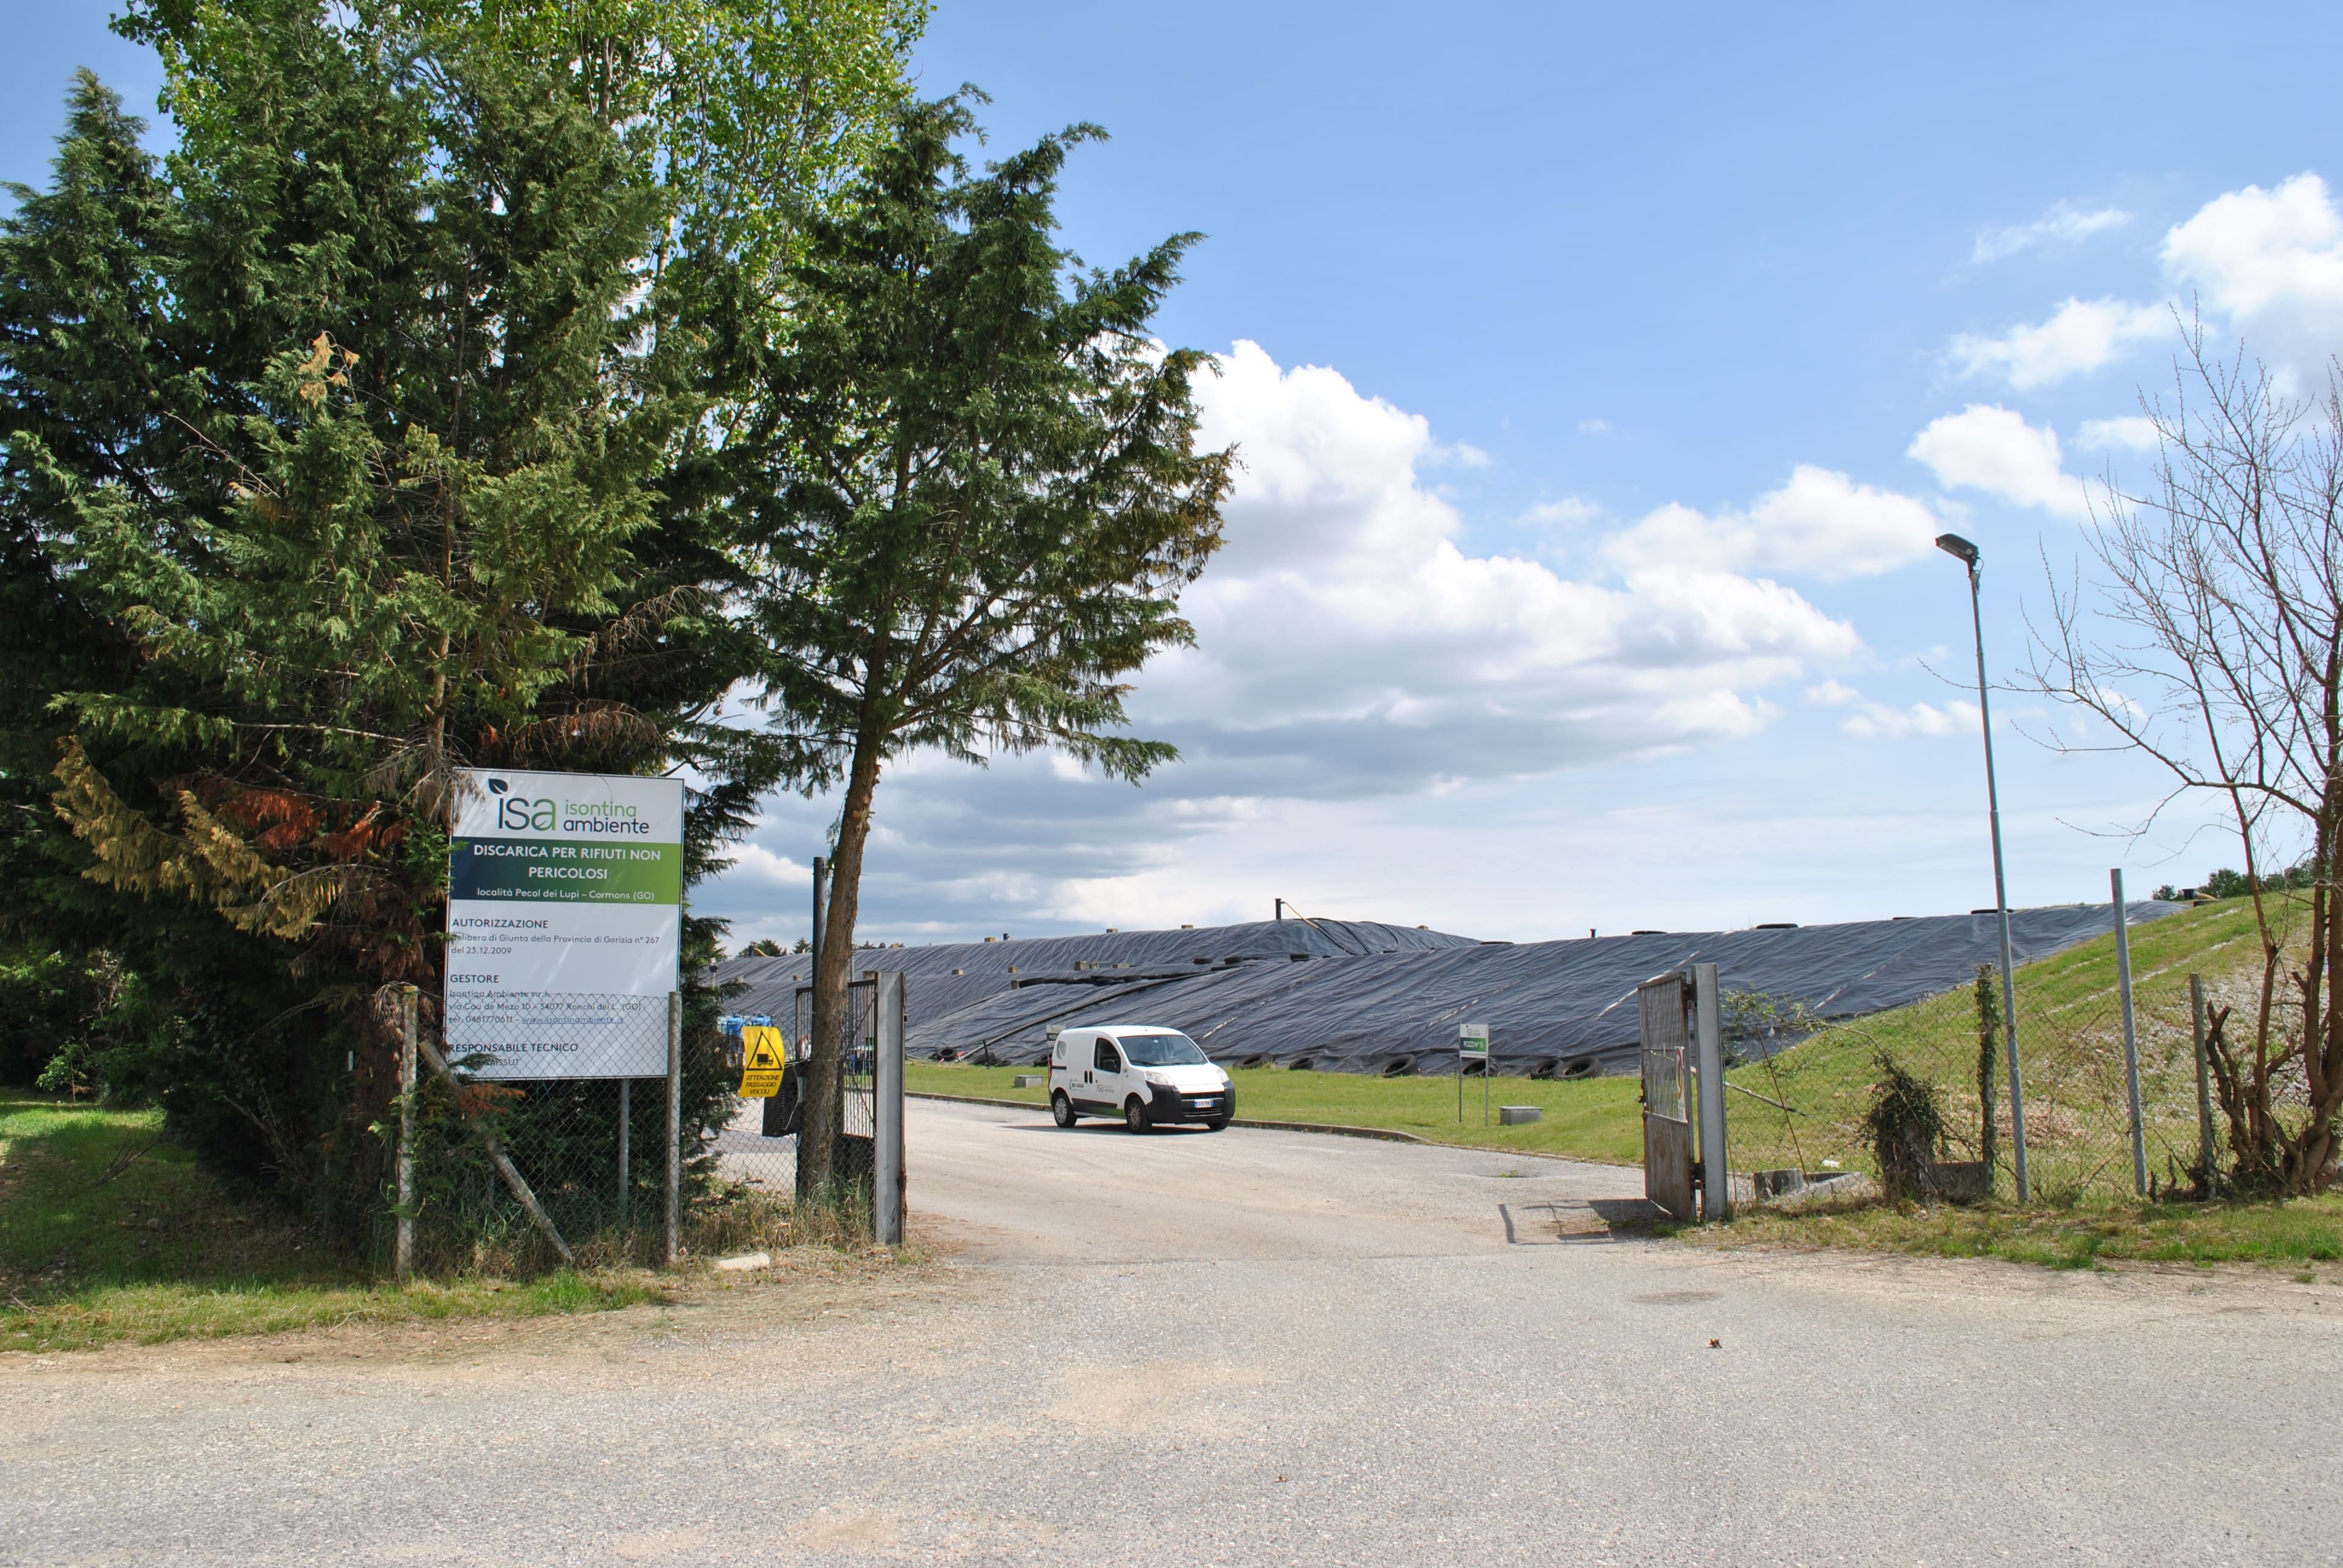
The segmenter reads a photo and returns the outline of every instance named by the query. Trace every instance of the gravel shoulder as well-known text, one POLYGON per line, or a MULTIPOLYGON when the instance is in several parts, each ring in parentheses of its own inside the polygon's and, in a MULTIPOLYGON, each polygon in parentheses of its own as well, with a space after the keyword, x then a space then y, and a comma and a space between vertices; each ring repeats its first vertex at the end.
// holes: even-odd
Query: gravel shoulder
POLYGON ((0 1466, 12 1495, 0 1563, 831 1563, 893 1561, 1297 1563, 1932 1563, 2320 1560, 2332 1530, 2337 1414, 2301 1395, 2302 1373, 2343 1350, 2343 1314, 2325 1292, 2267 1280, 2053 1272, 1990 1261, 1698 1250, 1583 1227, 1505 1223, 1540 1206, 1566 1219, 1632 1193, 1633 1171, 1272 1131, 1163 1136, 1057 1131, 1021 1111, 918 1102, 910 1113, 914 1231, 938 1261, 895 1275, 764 1281, 669 1306, 515 1325, 333 1332, 265 1342, 0 1359, 0 1466))

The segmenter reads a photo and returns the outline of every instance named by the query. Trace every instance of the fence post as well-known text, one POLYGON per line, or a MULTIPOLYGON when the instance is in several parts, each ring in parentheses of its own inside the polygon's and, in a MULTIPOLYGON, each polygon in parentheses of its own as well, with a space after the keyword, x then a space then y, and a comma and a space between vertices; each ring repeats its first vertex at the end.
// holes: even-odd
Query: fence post
POLYGON ((664 1266, 673 1268, 680 1257, 681 992, 672 990, 669 996, 664 1241, 664 1266))
POLYGON ((621 1077, 618 1081, 618 1168, 619 1223, 623 1231, 628 1225, 631 1207, 630 1130, 630 1080, 621 1077))
POLYGON ((907 1004, 906 978, 901 970, 880 973, 873 1000, 875 1021, 874 1108, 874 1176, 873 1213, 875 1240, 883 1246, 900 1246, 903 1242, 905 1206, 904 1083, 904 1021, 907 1004))
POLYGON ((2201 975, 2190 974, 2190 988, 2200 1143, 2200 1167, 2207 1197, 2217 1196, 2218 1185, 2214 1142, 2215 1138, 2210 1090, 2206 997, 2201 975))
POLYGON ((395 1277, 401 1285, 411 1280, 413 1265, 413 1217, 414 1197, 413 1146, 414 1100, 417 1085, 418 989, 410 983, 401 988, 401 1034, 399 1052, 400 1119, 397 1159, 397 1205, 395 1242, 395 1277))
POLYGON ((1718 969, 1715 963, 1694 964, 1701 1157, 1703 1169, 1702 1218, 1709 1222, 1730 1219, 1732 1211, 1727 1151, 1725 1068, 1722 1047, 1718 969))
POLYGON ((2146 1197, 2148 1188, 2144 1138, 2144 1121, 2132 978, 2128 945, 2127 920, 2122 870, 2118 868, 2110 869, 2111 898, 2117 945, 2117 976, 2127 1072, 2132 1151, 2135 1169, 2136 1195, 2146 1197))

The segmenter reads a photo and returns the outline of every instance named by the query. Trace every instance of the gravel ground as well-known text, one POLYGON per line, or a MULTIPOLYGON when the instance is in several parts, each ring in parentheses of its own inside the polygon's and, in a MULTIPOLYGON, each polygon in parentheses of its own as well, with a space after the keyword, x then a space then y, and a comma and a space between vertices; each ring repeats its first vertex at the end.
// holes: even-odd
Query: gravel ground
POLYGON ((1634 1194, 1637 1173, 1531 1159, 1282 1133, 1062 1133, 1020 1111, 915 1102, 910 1115, 915 1230, 948 1261, 897 1276, 785 1282, 596 1319, 0 1359, 0 1563, 845 1563, 883 1561, 1355 1564, 2202 1563, 2333 1560, 2339 1417, 2318 1382, 2343 1348, 2343 1317, 2325 1290, 2236 1275, 2054 1274, 1995 1263, 1696 1251, 1670 1242, 1594 1238, 1586 1202, 1634 1194))

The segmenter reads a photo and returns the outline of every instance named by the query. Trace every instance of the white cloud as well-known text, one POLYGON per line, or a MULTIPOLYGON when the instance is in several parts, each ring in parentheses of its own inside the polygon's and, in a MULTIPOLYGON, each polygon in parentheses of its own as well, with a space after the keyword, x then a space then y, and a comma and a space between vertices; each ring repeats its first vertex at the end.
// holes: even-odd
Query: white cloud
POLYGON ((1613 427, 1605 420, 1598 417, 1590 417, 1580 421, 1576 427, 1580 434, 1598 436, 1611 434, 1613 427))
MULTIPOLYGON (((1859 654, 1860 638, 1789 588, 1737 574, 1734 560, 1712 554, 1630 560, 1617 585, 1570 579, 1533 558, 1467 555, 1456 544, 1462 518, 1418 477, 1433 442, 1426 420, 1358 393, 1338 372, 1311 366, 1282 370, 1258 345, 1241 342, 1201 390, 1204 441, 1239 446, 1244 464, 1226 511, 1226 548, 1182 602, 1199 645, 1159 658, 1141 678, 1134 710, 1141 730, 1171 735, 1190 757, 1178 787, 1190 793, 1324 796, 1410 792, 1440 779, 1491 779, 1723 741, 1754 733, 1772 717, 1757 690, 1859 654)), ((1836 486, 1792 485, 1752 512, 1810 532, 1827 527, 1782 499, 1875 507, 1882 498, 1814 471, 1836 486)))
POLYGON ((1598 503, 1574 496, 1550 502, 1539 503, 1523 513, 1519 520, 1524 523, 1551 524, 1576 526, 1592 522, 1604 516, 1604 508, 1598 503))
POLYGON ((2076 445, 2085 450, 2150 450, 2156 447, 2159 439, 2154 421, 2143 415, 2084 421, 2077 433, 2076 445))
POLYGON ((1840 725, 1845 733, 1861 739, 1883 739, 1936 738, 1977 729, 1980 711, 1973 705, 1956 699, 1940 708, 1922 701, 1899 710, 1876 702, 1865 702, 1840 725))
POLYGON ((2315 173, 2302 173, 2269 191, 2255 185, 2217 197, 2167 234, 2161 255, 2166 271, 2176 285, 2194 292, 2247 339, 2252 352, 2298 375, 2314 370, 2343 345, 2343 220, 2326 182, 2315 173))
POLYGON ((789 860, 751 839, 729 849, 724 852, 732 864, 725 874, 727 882, 770 886, 798 886, 810 877, 810 866, 803 862, 789 860))
POLYGON ((1937 519, 1924 502, 1855 482, 1843 473, 1802 464, 1794 470, 1789 484, 1759 498, 1746 512, 1725 508, 1711 516, 1676 503, 1660 508, 1607 543, 1606 553, 1623 568, 1651 567, 1671 562, 1695 563, 1714 570, 1805 573, 1832 581, 1889 571, 1926 554, 1937 529, 1937 519))
POLYGON ((2171 319, 2164 306, 2132 304, 2107 297, 2089 302, 2071 297, 2041 325, 2020 325, 1999 337, 1963 334, 1952 339, 1949 351, 1962 376, 1996 378, 2021 391, 2046 386, 2102 367, 2131 346, 2169 330, 2171 319))
POLYGON ((1845 685, 1834 678, 1828 678, 1817 685, 1808 688, 1805 693, 1808 701, 1824 706, 1844 706, 1862 698, 1859 690, 1845 685))
POLYGON ((1986 265, 2032 248, 2046 248, 2076 243, 2093 235, 2128 225, 2134 215, 2116 208, 2084 210, 2062 201, 2053 206, 2040 217, 2027 224, 1984 229, 1976 237, 1971 262, 1986 265))
MULTIPOLYGON (((2159 253, 2168 299, 2161 304, 2070 297, 2040 324, 2022 324, 2001 335, 1961 335, 1952 339, 1947 354, 1958 374, 1996 379, 2018 391, 2042 387, 2097 370, 2137 346, 2173 332, 2172 301, 2200 304, 2210 328, 2241 337, 2251 354, 2273 366, 2296 391, 2322 373, 2330 357, 2343 351, 2343 217, 2329 185, 2317 174, 2305 171, 2270 188, 2253 185, 2218 196, 2166 233, 2159 253)), ((1996 236, 2031 233, 2036 225, 1995 233, 1996 236)), ((2077 223, 2101 215, 2072 214, 2077 223)))
POLYGON ((1996 406, 1971 405, 1963 413, 1938 417, 1918 434, 1906 455, 1929 466, 1943 487, 1977 488, 2017 505, 2037 507, 2059 516, 2080 518, 2089 514, 2083 481, 2065 473, 2058 438, 2053 429, 2031 427, 2019 413, 1996 406))

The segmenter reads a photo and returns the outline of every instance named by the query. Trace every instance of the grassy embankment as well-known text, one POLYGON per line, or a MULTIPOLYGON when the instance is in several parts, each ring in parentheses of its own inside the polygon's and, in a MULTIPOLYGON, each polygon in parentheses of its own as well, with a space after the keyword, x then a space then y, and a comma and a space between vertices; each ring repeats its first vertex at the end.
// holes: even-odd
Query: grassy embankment
MULTIPOLYGON (((1977 1084, 1978 1031, 1974 990, 1965 988, 1824 1031, 1772 1060, 1735 1070, 1730 1081, 1794 1109, 1787 1112, 1745 1094, 1732 1095, 1729 1118, 1734 1169, 1872 1167, 1860 1129, 1882 1053, 1937 1086, 1948 1125, 1949 1158, 1976 1159, 1981 1125, 1977 1084)), ((2114 936, 2110 933, 2018 970, 2016 984, 2031 1182, 2036 1195, 2059 1204, 2130 1191, 2133 1173, 2114 936)), ((2202 974, 2215 1001, 2245 1001, 2259 974, 2250 906, 2237 900, 2185 912, 2133 930, 2130 940, 2148 1160, 2151 1172, 2167 1180, 2196 1162, 2198 1140, 2188 975, 2202 974)), ((2011 1121, 2005 1084, 1996 1090, 1996 1122, 2004 1190, 2007 1189, 2011 1121)))
MULTIPOLYGON (((2287 1268, 2343 1258, 2343 1197, 2285 1204, 2144 1203, 2133 1196, 2112 934, 2020 970, 2017 979, 2035 1203, 2022 1209, 2006 1201, 1967 1209, 1874 1206, 1805 1213, 1758 1211, 1699 1236, 1712 1244, 1762 1243, 1996 1256, 2060 1267, 2089 1267, 2102 1261, 2254 1262, 2287 1268)), ((1975 995, 1966 988, 1825 1031, 1771 1061, 1735 1070, 1732 1082, 1792 1108, 1787 1112, 1737 1092, 1729 1099, 1734 1168, 1870 1169, 1859 1129, 1883 1050, 1938 1086, 1951 1127, 1950 1155, 1972 1159, 1979 1130, 1975 995)), ((1436 1141, 1631 1164, 1642 1156, 1635 1081, 1628 1077, 1560 1082, 1497 1078, 1493 1102, 1543 1105, 1546 1120, 1517 1129, 1481 1126, 1477 1084, 1468 1084, 1465 1122, 1458 1124, 1453 1078, 1382 1079, 1266 1069, 1235 1072, 1243 1117, 1390 1128, 1436 1141)), ((2187 976, 2202 973, 2217 1001, 2243 1000, 2258 963, 2248 907, 2237 901, 2197 909, 2132 930, 2131 942, 2151 1167, 2160 1174, 2194 1159, 2197 1135, 2187 976)), ((1016 1070, 911 1063, 910 1089, 1044 1103, 1042 1091, 1011 1088, 1016 1070)), ((2003 1199, 2008 1198, 2008 1109, 1999 1103, 2003 1199)))
POLYGON ((0 1091, 0 1351, 72 1350, 121 1340, 149 1343, 186 1338, 282 1332, 338 1324, 602 1311, 667 1298, 659 1277, 638 1271, 558 1274, 523 1282, 473 1278, 399 1287, 371 1279, 292 1228, 235 1203, 188 1154, 161 1137, 159 1112, 106 1110, 20 1091, 0 1091))
MULTIPOLYGON (((1794 1108, 1786 1113, 1745 1093, 1731 1096, 1729 1116, 1735 1169, 1870 1167, 1859 1131, 1880 1050, 1939 1084, 1959 1156, 1975 1141, 1976 1035, 1973 993, 1966 988, 1823 1032, 1768 1062, 1734 1070, 1732 1082, 1794 1108)), ((1348 1124, 1406 1131, 1427 1140, 1626 1164, 1641 1162, 1641 1129, 1636 1081, 1629 1076, 1553 1082, 1500 1076, 1491 1083, 1490 1103, 1540 1105, 1545 1119, 1522 1127, 1483 1126, 1478 1081, 1468 1082, 1461 1123, 1453 1077, 1392 1078, 1266 1068, 1234 1071, 1242 1118, 1348 1124)), ((2029 1138, 2037 1185, 2052 1191, 2094 1173, 2104 1183, 2112 1159, 2129 1173, 2112 935, 2018 970, 2020 1035, 2027 1078, 2029 1138)), ((2242 900, 2188 911, 2133 930, 2132 947, 2153 1156, 2160 1171, 2167 1152, 2193 1159, 2196 1137, 2193 1061, 2187 1025, 2187 976, 2193 969, 2227 983, 2253 957, 2249 910, 2242 900)), ((906 1071, 911 1091, 1046 1103, 1043 1090, 1011 1087, 1019 1070, 912 1062, 906 1071)), ((2006 1160, 2008 1113, 1999 1106, 2006 1160)))
MULTIPOLYGON (((1685 1228, 1678 1233, 1704 1245, 1779 1245, 1800 1249, 1846 1248, 1943 1256, 1991 1256, 2060 1269, 2089 1269, 2110 1261, 2213 1263, 2241 1262, 2290 1270, 2300 1283, 2318 1278, 2310 1266, 2343 1261, 2343 1195, 2282 1203, 2144 1202, 2128 1196, 2025 1208, 2001 1201, 1967 1208, 1875 1204, 1804 1213, 1759 1209, 1716 1228, 1685 1228)), ((2329 1266, 2325 1278, 2343 1278, 2343 1273, 2329 1266)))

